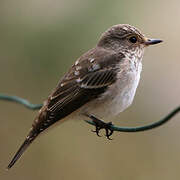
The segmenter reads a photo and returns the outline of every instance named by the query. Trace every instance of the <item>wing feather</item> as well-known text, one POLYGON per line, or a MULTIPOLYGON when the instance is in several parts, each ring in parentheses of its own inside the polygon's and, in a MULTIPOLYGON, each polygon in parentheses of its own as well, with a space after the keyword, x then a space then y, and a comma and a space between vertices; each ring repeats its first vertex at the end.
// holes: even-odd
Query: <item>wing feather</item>
POLYGON ((56 88, 49 97, 44 106, 42 112, 41 110, 39 114, 35 121, 34 120, 33 128, 36 129, 36 132, 44 130, 57 121, 62 119, 88 102, 100 96, 105 92, 108 87, 114 83, 117 77, 117 65, 124 56, 123 55, 111 54, 104 50, 100 50, 96 51, 96 49, 92 49, 91 51, 84 55, 79 59, 77 64, 76 62, 71 68, 65 75, 58 84, 56 88), (93 58, 93 62, 89 61, 93 58))
POLYGON ((38 115, 35 119, 32 125, 32 128, 26 139, 18 151, 9 165, 8 168, 11 168, 23 153, 29 145, 40 133, 59 120, 60 120, 67 116, 88 102, 98 97, 106 91, 109 86, 115 82, 117 74, 117 63, 124 58, 124 55, 120 53, 116 53, 99 47, 100 48, 94 48, 89 51, 80 57, 64 77, 60 81, 56 88, 45 102, 38 115))
POLYGON ((97 71, 86 75, 81 81, 81 85, 79 85, 83 88, 88 88, 86 89, 90 88, 91 89, 104 87, 110 85, 115 82, 116 78, 116 73, 117 73, 115 69, 106 69, 98 71, 97 71))
POLYGON ((64 90, 52 98, 49 104, 48 109, 49 111, 54 112, 60 111, 70 102, 75 100, 78 101, 78 98, 84 94, 82 93, 84 90, 85 88, 87 92, 89 88, 90 89, 99 89, 105 87, 106 87, 114 82, 116 78, 116 73, 112 69, 110 70, 106 70, 106 69, 104 70, 93 72, 85 76, 81 81, 82 82, 71 83, 72 86, 69 88, 64 90))

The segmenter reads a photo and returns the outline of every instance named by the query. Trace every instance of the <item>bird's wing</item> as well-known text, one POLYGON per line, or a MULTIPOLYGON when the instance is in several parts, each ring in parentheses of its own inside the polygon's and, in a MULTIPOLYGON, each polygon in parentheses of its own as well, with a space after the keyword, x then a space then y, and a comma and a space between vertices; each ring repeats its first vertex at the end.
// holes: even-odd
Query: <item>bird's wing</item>
POLYGON ((89 73, 83 77, 83 75, 81 79, 80 77, 74 79, 67 82, 65 80, 60 83, 64 84, 65 82, 64 87, 58 87, 54 93, 50 96, 46 111, 47 113, 46 119, 43 120, 41 124, 40 131, 44 130, 52 124, 68 115, 79 108, 86 103, 90 101, 104 93, 108 86, 114 83, 116 79, 116 70, 112 69, 103 69, 93 72, 89 73))
POLYGON ((105 53, 101 51, 95 52, 91 51, 93 52, 89 52, 76 61, 75 63, 64 77, 63 77, 54 91, 49 97, 45 105, 46 108, 39 114, 38 120, 34 120, 33 128, 40 132, 44 130, 57 121, 65 117, 85 104, 90 101, 104 93, 109 86, 114 83, 117 77, 117 65, 124 56, 118 56, 115 54, 105 53))
POLYGON ((51 97, 48 106, 48 111, 53 114, 58 113, 62 115, 62 113, 65 113, 67 106, 71 106, 68 109, 71 107, 74 110, 70 110, 72 111, 78 109, 82 105, 88 101, 96 97, 102 93, 104 92, 108 85, 110 85, 115 81, 116 77, 116 73, 114 70, 110 69, 106 69, 102 70, 90 73, 81 78, 75 79, 68 83, 66 86, 71 86, 67 88, 60 88, 57 89, 58 93, 55 90, 55 95, 51 97))
POLYGON ((60 81, 58 85, 54 91, 49 97, 40 111, 33 124, 30 132, 10 163, 7 168, 10 169, 21 156, 27 148, 40 133, 59 120, 63 119, 65 117, 82 106, 86 103, 96 98, 106 91, 109 86, 114 83, 117 77, 117 71, 116 67, 119 60, 123 59, 123 56, 119 57, 108 53, 106 54, 100 51, 96 52, 95 53, 93 49, 91 53, 91 51, 84 55, 76 62, 65 76, 60 81))

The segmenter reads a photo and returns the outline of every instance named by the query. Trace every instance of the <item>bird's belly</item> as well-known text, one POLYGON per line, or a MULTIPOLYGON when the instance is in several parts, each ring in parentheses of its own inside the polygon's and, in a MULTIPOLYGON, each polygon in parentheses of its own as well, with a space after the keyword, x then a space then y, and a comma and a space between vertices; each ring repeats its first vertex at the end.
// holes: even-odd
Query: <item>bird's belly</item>
POLYGON ((140 77, 141 68, 137 71, 132 71, 126 74, 121 78, 118 79, 117 82, 110 87, 109 88, 102 96, 95 100, 87 104, 84 109, 87 113, 92 114, 104 120, 109 118, 115 116, 124 110, 129 106, 130 106, 133 101, 135 95, 136 89, 138 85, 140 77))

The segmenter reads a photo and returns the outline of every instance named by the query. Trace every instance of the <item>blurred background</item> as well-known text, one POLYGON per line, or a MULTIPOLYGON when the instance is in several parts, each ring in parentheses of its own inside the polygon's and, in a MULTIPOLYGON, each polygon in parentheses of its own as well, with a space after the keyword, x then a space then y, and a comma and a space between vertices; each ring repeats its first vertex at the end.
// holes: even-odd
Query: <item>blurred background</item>
MULTIPOLYGON (((136 26, 145 34, 153 38, 163 39, 164 43, 147 49, 143 61, 143 70, 140 82, 133 105, 127 110, 114 119, 114 124, 122 126, 134 126, 147 124, 159 120, 180 103, 179 93, 180 89, 180 65, 179 52, 180 10, 180 0, 169 1, 159 0, 136 0, 132 1, 120 0, 111 1, 107 0, 34 0, 29 1, 19 0, 14 1, 8 0, 0 0, 0 93, 23 97, 34 103, 41 103, 49 94, 56 85, 60 78, 78 57, 96 44, 102 32, 114 24, 127 23, 136 26)), ((113 141, 107 141, 105 137, 99 138, 90 131, 93 127, 81 121, 76 122, 72 121, 64 123, 38 138, 29 148, 25 154, 8 173, 5 169, 14 154, 22 143, 30 128, 33 120, 37 112, 28 110, 21 106, 8 102, 0 101, 0 180, 34 180, 38 179, 49 180, 59 179, 64 180, 94 179, 103 180, 115 179, 132 180, 145 180, 160 179, 167 180, 171 179, 176 180, 180 178, 180 158, 179 154, 180 150, 179 134, 180 124, 180 116, 177 116, 167 124, 151 131, 135 133, 113 133, 113 141)))

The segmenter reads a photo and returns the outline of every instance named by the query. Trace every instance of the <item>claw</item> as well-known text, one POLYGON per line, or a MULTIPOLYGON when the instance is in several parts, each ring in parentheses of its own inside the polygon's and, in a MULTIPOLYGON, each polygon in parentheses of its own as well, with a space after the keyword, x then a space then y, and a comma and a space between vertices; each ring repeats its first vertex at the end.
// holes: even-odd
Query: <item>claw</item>
POLYGON ((91 132, 93 132, 97 134, 97 136, 101 137, 99 134, 100 128, 99 130, 96 126, 96 130, 91 130, 91 132))
POLYGON ((106 136, 108 140, 113 140, 113 139, 109 137, 113 134, 113 130, 111 130, 107 128, 105 129, 106 131, 105 137, 106 136), (109 131, 110 131, 110 132, 109 133, 109 131))
POLYGON ((96 118, 95 116, 91 115, 87 115, 88 117, 92 119, 92 120, 95 124, 96 128, 95 130, 91 130, 91 131, 96 133, 97 135, 97 136, 101 137, 99 134, 99 133, 101 129, 105 129, 106 133, 105 136, 106 136, 108 140, 113 140, 109 137, 113 134, 114 131, 110 128, 112 126, 112 122, 110 122, 106 123, 96 118))
POLYGON ((114 131, 112 130, 110 130, 110 133, 107 135, 110 136, 112 135, 114 131))

